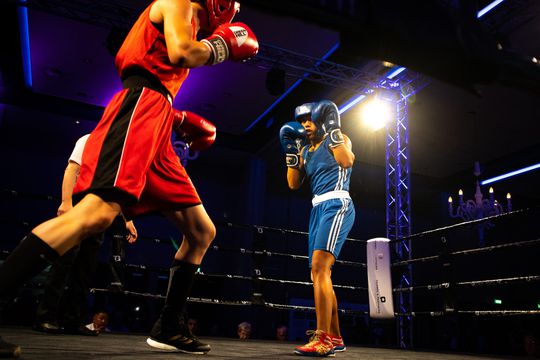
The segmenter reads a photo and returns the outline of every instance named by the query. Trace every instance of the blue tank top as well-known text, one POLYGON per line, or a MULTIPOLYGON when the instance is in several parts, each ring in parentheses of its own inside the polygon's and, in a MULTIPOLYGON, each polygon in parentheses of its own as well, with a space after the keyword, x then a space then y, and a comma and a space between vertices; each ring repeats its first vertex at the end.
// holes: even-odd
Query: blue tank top
POLYGON ((350 182, 351 168, 346 169, 339 166, 330 151, 329 146, 330 141, 329 137, 325 137, 322 142, 316 150, 312 152, 308 152, 309 146, 305 146, 302 150, 302 156, 304 163, 304 169, 309 180, 313 196, 320 195, 332 191, 341 190, 348 191, 350 182))

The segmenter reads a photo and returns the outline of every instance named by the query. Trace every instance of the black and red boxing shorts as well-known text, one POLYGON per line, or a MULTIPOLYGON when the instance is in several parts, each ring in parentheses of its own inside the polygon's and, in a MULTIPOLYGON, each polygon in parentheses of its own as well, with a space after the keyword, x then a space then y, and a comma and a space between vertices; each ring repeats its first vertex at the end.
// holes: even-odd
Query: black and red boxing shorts
POLYGON ((106 108, 102 118, 88 139, 84 149, 80 173, 73 194, 79 197, 92 192, 107 201, 114 201, 121 204, 124 215, 131 217, 149 212, 177 210, 202 203, 190 179, 174 151, 171 142, 173 115, 171 104, 163 94, 146 87, 124 89, 115 95, 106 108))

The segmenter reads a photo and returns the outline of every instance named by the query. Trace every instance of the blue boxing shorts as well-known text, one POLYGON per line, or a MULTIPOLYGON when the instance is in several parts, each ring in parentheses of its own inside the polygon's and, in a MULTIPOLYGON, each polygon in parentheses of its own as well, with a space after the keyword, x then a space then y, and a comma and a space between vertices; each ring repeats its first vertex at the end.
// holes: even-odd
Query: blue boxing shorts
POLYGON ((312 256, 314 250, 321 250, 329 252, 337 259, 348 234, 353 226, 355 217, 355 211, 354 204, 348 196, 347 198, 334 198, 319 202, 313 201, 314 205, 310 217, 308 244, 309 267, 311 268, 312 264, 312 256))

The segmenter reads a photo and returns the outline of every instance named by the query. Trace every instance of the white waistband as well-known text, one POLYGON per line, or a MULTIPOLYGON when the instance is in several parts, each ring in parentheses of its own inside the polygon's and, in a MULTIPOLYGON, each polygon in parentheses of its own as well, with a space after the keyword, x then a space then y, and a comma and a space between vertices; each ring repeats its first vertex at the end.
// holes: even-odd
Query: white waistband
POLYGON ((327 192, 321 195, 317 195, 313 197, 312 202, 313 206, 315 206, 322 202, 332 199, 350 199, 350 196, 348 191, 340 190, 336 190, 338 191, 333 191, 327 192))

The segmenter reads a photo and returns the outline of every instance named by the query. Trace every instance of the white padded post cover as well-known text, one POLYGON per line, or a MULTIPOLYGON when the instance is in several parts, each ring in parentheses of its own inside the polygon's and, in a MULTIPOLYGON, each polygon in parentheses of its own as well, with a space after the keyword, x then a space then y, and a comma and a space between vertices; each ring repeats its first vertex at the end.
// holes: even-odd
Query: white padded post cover
POLYGON ((374 238, 367 241, 367 265, 368 287, 370 317, 380 319, 389 319, 394 318, 394 311, 392 285, 391 277, 389 239, 385 238, 374 238))

